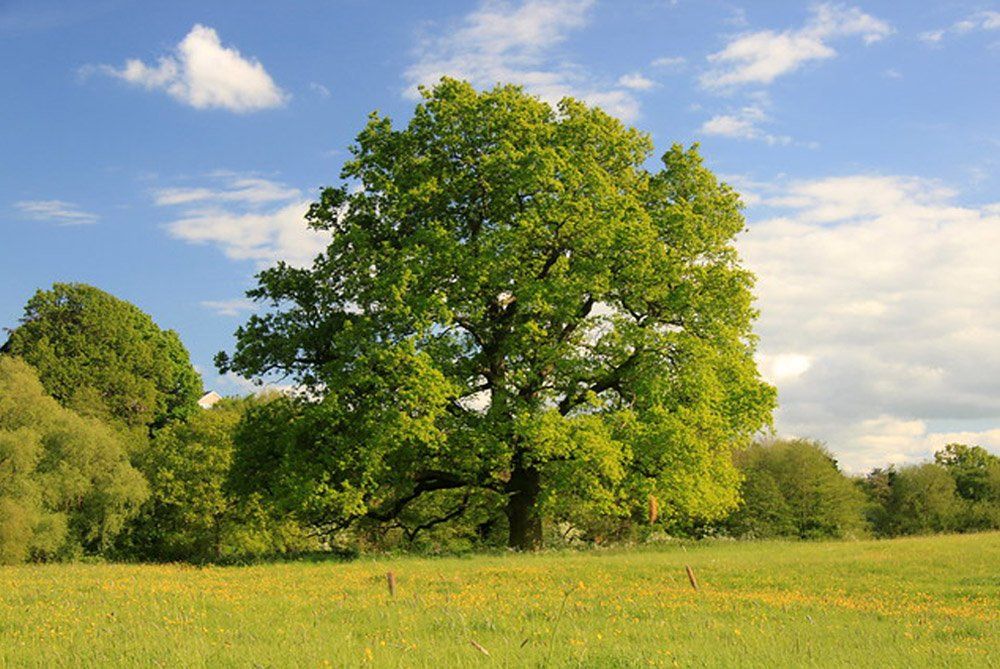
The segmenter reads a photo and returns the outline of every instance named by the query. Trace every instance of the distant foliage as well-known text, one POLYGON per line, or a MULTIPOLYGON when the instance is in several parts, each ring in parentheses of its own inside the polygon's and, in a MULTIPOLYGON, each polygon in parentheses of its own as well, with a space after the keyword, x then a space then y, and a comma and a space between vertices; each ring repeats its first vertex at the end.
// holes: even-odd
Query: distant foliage
POLYGON ((950 444, 935 454, 935 462, 896 468, 876 469, 867 475, 861 484, 870 501, 868 516, 876 533, 882 536, 892 536, 950 531, 961 532, 1000 529, 1000 458, 977 446, 950 444))
POLYGON ((131 466, 119 435, 96 419, 83 417, 61 406, 45 392, 34 370, 23 361, 5 355, 0 357, 0 562, 13 563, 31 558, 45 560, 100 553, 108 549, 129 518, 133 517, 148 494, 147 486, 141 475, 131 466))
POLYGON ((956 491, 964 500, 977 501, 988 499, 1000 493, 997 484, 1000 480, 1000 459, 978 446, 971 447, 963 444, 951 443, 935 454, 935 463, 944 467, 955 481, 956 491))
POLYGON ((27 303, 21 323, 13 332, 2 350, 23 359, 35 368, 46 391, 63 405, 84 414, 110 419, 131 428, 157 428, 194 410, 202 389, 200 377, 191 365, 188 353, 175 332, 160 329, 149 316, 134 305, 89 285, 56 283, 50 290, 39 290, 27 303))
POLYGON ((846 537, 864 534, 866 529, 863 517, 864 497, 851 480, 839 470, 836 462, 827 449, 818 442, 799 439, 756 444, 735 456, 744 479, 741 489, 743 502, 726 524, 729 532, 738 536, 766 537, 793 536, 804 538, 846 537))
POLYGON ((138 464, 149 480, 151 495, 143 514, 130 533, 128 552, 152 560, 229 560, 261 555, 271 555, 305 547, 309 544, 301 531, 289 521, 277 519, 264 508, 256 494, 235 497, 228 488, 235 447, 234 438, 237 426, 248 408, 266 403, 266 399, 251 397, 243 399, 224 399, 209 410, 196 412, 185 421, 172 422, 157 432, 146 451, 141 454, 138 464))

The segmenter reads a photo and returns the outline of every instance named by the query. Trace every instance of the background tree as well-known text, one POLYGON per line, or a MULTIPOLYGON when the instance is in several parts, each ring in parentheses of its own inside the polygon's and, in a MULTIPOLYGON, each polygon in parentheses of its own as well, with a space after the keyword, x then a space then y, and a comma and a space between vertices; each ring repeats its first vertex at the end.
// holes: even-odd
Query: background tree
POLYGON ((899 468, 892 479, 891 491, 885 502, 883 533, 890 536, 948 531, 957 529, 957 519, 959 508, 955 481, 944 467, 933 463, 920 464, 899 468))
POLYGON ((271 517, 253 494, 235 498, 227 488, 234 452, 234 437, 238 424, 249 407, 265 402, 266 398, 249 397, 241 399, 224 399, 208 410, 196 412, 183 421, 175 421, 158 431, 141 457, 140 468, 148 475, 151 496, 144 513, 129 537, 131 552, 149 559, 164 560, 217 560, 278 553, 307 545, 301 531, 290 523, 271 517))
POLYGON ((24 362, 9 356, 0 356, 0 519, 0 562, 19 562, 30 556, 45 559, 106 550, 129 518, 134 516, 148 493, 143 477, 129 464, 123 444, 115 433, 96 419, 82 417, 62 407, 45 393, 34 370, 24 362))
POLYGON ((966 500, 973 502, 991 501, 1000 502, 1000 457, 991 454, 982 447, 953 443, 934 454, 935 462, 945 468, 955 481, 957 494, 966 500))
POLYGON ((269 454, 277 472, 288 473, 298 508, 316 524, 339 525, 362 517, 390 522, 423 499, 447 497, 455 502, 421 524, 456 518, 470 507, 492 506, 506 518, 510 546, 535 547, 542 539, 542 519, 582 509, 593 515, 627 515, 654 493, 662 502, 665 517, 686 513, 718 518, 736 503, 737 479, 729 454, 769 420, 775 392, 760 380, 753 358, 751 274, 741 267, 732 240, 744 227, 739 196, 705 169, 696 150, 675 146, 663 156, 664 169, 649 173, 650 138, 600 111, 567 98, 555 109, 510 85, 479 93, 467 84, 447 79, 425 95, 406 128, 396 130, 389 119, 374 114, 359 136, 341 178, 360 187, 326 188, 307 214, 311 226, 331 233, 331 244, 309 269, 280 265, 260 273, 251 297, 272 307, 239 329, 233 357, 219 355, 219 367, 249 376, 281 372, 308 390, 289 420, 308 426, 269 454))
POLYGON ((868 502, 865 511, 865 515, 873 531, 880 536, 890 536, 892 532, 892 519, 889 513, 889 507, 896 475, 896 468, 891 465, 887 467, 875 468, 862 478, 855 480, 859 488, 865 493, 868 502))
POLYGON ((753 538, 792 537, 800 534, 796 521, 795 511, 786 499, 780 483, 767 468, 757 466, 744 471, 745 478, 741 485, 740 505, 727 520, 724 525, 729 534, 739 537, 753 538))
POLYGON ((841 537, 860 534, 866 530, 863 515, 864 497, 851 480, 842 473, 827 449, 819 442, 797 439, 758 444, 738 454, 736 459, 743 477, 741 507, 729 518, 728 525, 732 533, 757 537, 780 536, 797 536, 801 538, 841 537))
POLYGON ((56 283, 51 290, 39 290, 28 302, 20 325, 12 333, 2 351, 22 358, 36 369, 46 391, 63 405, 85 414, 116 420, 128 427, 160 427, 172 418, 182 417, 195 408, 202 389, 200 377, 191 365, 188 353, 174 331, 161 330, 149 316, 133 305, 89 285, 56 283))
POLYGON ((971 446, 954 443, 935 453, 935 462, 945 468, 954 479, 959 500, 959 516, 956 522, 957 530, 966 531, 1000 529, 1000 458, 990 453, 980 446, 971 446))

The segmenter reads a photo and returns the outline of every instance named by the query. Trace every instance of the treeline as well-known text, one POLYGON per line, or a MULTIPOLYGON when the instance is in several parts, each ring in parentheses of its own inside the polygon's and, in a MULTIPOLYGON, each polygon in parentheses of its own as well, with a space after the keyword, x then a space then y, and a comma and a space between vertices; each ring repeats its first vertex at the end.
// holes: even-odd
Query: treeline
MULTIPOLYGON (((449 498, 409 509, 403 517, 360 517, 345 524, 325 510, 339 504, 350 518, 351 482, 323 480, 323 445, 295 449, 315 428, 298 419, 304 399, 277 394, 225 399, 206 411, 196 404, 202 392, 200 379, 176 333, 161 330, 138 308, 88 285, 60 284, 34 295, 0 355, 0 562, 47 561, 96 556, 122 560, 222 561, 314 551, 383 549, 460 550, 504 545, 504 514, 489 511, 441 518, 449 498), (309 506, 318 497, 327 503, 322 514, 309 506), (281 453, 297 453, 291 462, 281 453)), ((638 541, 655 535, 811 538, 877 536, 1000 529, 1000 459, 980 447, 952 444, 936 454, 933 463, 876 469, 862 477, 846 476, 823 445, 804 439, 756 443, 733 456, 740 477, 738 506, 713 520, 662 512, 655 494, 629 514, 609 513, 593 506, 552 513, 546 535, 550 544, 638 541)))
POLYGON ((265 396, 223 400, 209 412, 198 407, 203 385, 176 333, 159 329, 150 317, 131 304, 92 287, 79 284, 56 284, 51 290, 40 291, 27 303, 21 325, 12 331, 0 354, 0 563, 64 560, 90 556, 127 560, 225 560, 298 551, 317 547, 300 525, 268 513, 256 494, 235 496, 228 489, 236 429, 249 407, 268 401, 265 396))
POLYGON ((740 537, 797 537, 805 539, 867 536, 889 537, 940 532, 969 532, 1000 528, 1000 459, 981 447, 954 443, 937 452, 933 462, 896 467, 878 468, 863 476, 848 476, 840 470, 835 459, 822 444, 807 440, 782 440, 757 444, 736 456, 743 477, 740 506, 722 523, 700 529, 740 537))

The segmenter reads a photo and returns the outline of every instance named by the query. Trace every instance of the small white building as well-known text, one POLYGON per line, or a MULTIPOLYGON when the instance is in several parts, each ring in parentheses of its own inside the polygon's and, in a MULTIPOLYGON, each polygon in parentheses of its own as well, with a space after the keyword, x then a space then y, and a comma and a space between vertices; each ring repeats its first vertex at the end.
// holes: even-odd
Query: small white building
POLYGON ((222 399, 221 395, 214 391, 209 391, 200 398, 197 403, 203 409, 209 409, 222 399))

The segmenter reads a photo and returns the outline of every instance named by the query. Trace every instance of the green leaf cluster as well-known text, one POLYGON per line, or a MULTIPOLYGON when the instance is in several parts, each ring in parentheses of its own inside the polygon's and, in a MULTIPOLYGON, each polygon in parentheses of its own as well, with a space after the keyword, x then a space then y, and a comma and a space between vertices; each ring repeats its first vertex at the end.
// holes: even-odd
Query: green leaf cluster
POLYGON ((117 422, 129 428, 157 428, 194 410, 202 389, 200 377, 191 365, 188 353, 175 332, 160 329, 147 314, 135 306, 89 285, 57 283, 48 290, 39 290, 28 302, 20 325, 12 333, 2 350, 21 358, 35 368, 46 391, 63 405, 85 414, 117 422))
POLYGON ((172 422, 157 432, 146 450, 139 455, 137 464, 149 480, 151 496, 131 530, 127 546, 120 547, 127 554, 153 560, 226 561, 303 549, 310 544, 299 528, 278 518, 263 506, 257 494, 233 495, 229 486, 234 454, 237 428, 247 411, 272 399, 252 396, 241 399, 223 399, 210 409, 191 414, 186 420, 172 422))
POLYGON ((96 554, 108 549, 127 521, 135 516, 149 492, 144 479, 130 464, 120 436, 96 419, 83 417, 61 406, 45 392, 34 370, 24 362, 10 356, 0 356, 0 562, 19 562, 28 558, 51 559, 82 554, 96 554))
POLYGON ((739 508, 726 522, 727 530, 734 535, 759 538, 791 536, 807 539, 859 536, 867 531, 863 513, 865 497, 852 480, 842 473, 827 449, 819 442, 797 439, 757 443, 738 454, 736 459, 744 478, 741 490, 742 501, 739 508))

